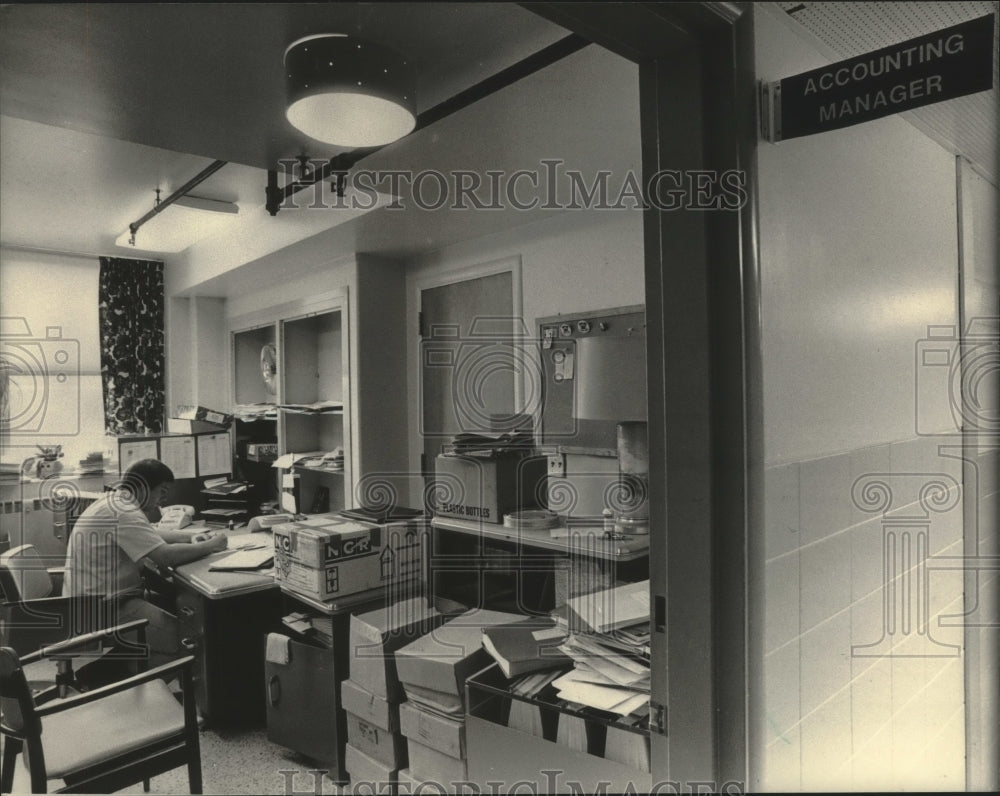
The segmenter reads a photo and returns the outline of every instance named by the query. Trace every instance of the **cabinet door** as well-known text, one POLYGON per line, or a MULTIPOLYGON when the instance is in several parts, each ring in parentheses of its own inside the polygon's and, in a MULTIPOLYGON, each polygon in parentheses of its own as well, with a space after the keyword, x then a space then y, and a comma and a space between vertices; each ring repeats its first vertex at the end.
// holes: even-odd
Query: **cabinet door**
POLYGON ((267 686, 267 738, 273 742, 296 751, 331 767, 331 778, 342 779, 342 759, 345 737, 339 701, 339 683, 342 678, 337 676, 333 650, 313 646, 288 639, 288 661, 285 665, 268 659, 265 663, 265 675, 267 686))

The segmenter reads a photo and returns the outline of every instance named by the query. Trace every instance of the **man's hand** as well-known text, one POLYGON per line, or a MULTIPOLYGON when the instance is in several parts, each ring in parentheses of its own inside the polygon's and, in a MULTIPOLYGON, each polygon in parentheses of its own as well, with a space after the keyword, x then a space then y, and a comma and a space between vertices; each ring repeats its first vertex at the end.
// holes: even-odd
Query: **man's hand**
POLYGON ((209 553, 216 552, 226 549, 228 545, 228 538, 226 534, 215 532, 208 532, 203 534, 199 534, 193 537, 192 541, 205 544, 205 547, 209 553))
POLYGON ((217 552, 226 549, 228 546, 228 536, 223 533, 216 533, 210 541, 213 545, 213 552, 217 552))

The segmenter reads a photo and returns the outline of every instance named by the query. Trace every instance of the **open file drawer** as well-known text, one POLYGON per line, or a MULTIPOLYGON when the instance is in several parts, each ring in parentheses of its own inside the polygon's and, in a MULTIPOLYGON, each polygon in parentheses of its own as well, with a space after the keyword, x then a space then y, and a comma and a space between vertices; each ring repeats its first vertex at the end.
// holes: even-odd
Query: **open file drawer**
POLYGON ((468 677, 466 684, 466 731, 468 778, 485 792, 493 792, 487 784, 501 782, 500 792, 506 792, 518 783, 518 789, 535 787, 538 793, 583 792, 650 792, 653 779, 648 769, 649 730, 626 726, 603 712, 571 709, 553 698, 546 702, 546 688, 535 698, 525 698, 509 693, 510 684, 496 663, 468 677), (623 763, 603 756, 612 747, 633 752, 636 759, 646 759, 646 766, 623 763), (560 723, 565 731, 571 727, 581 741, 581 749, 572 748, 560 741, 560 723), (533 730, 520 720, 512 720, 512 713, 520 717, 537 710, 538 722, 533 730), (581 751, 584 742, 588 751, 581 751))

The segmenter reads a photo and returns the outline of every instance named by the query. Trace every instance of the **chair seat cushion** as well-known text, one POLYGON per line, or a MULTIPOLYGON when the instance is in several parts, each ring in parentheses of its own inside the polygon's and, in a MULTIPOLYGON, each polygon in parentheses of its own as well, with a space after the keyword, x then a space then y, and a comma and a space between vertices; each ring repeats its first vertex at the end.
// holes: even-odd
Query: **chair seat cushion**
POLYGON ((61 778, 104 760, 139 748, 182 731, 184 726, 184 710, 162 680, 155 680, 43 719, 42 736, 48 778, 61 778))

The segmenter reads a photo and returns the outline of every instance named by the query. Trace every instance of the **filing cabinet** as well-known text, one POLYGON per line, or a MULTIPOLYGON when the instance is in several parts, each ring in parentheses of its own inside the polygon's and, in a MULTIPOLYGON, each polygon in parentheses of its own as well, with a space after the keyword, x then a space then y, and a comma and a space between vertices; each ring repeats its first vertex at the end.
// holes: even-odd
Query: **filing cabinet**
POLYGON ((263 726, 266 716, 264 677, 264 655, 266 634, 281 627, 281 596, 276 587, 247 592, 237 590, 232 593, 209 594, 187 578, 176 577, 176 605, 182 649, 195 657, 194 688, 199 711, 210 724, 251 724, 263 726))

